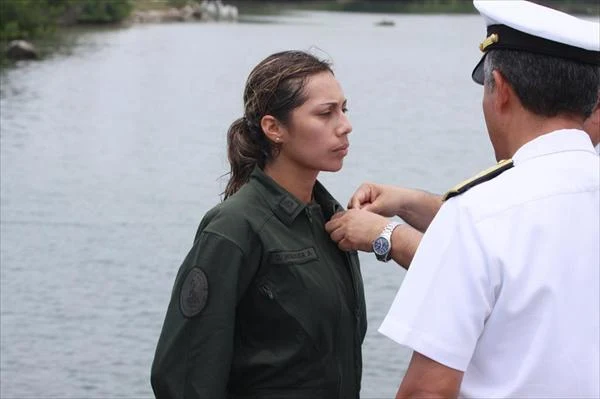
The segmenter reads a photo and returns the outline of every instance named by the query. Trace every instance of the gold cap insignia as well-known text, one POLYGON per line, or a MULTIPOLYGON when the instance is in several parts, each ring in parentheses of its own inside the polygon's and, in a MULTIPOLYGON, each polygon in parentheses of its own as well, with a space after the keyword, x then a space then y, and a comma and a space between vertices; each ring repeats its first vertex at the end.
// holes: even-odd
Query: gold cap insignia
POLYGON ((494 43, 496 43, 499 41, 499 37, 498 34, 494 33, 489 36, 479 45, 479 49, 483 52, 484 52, 486 48, 494 43))

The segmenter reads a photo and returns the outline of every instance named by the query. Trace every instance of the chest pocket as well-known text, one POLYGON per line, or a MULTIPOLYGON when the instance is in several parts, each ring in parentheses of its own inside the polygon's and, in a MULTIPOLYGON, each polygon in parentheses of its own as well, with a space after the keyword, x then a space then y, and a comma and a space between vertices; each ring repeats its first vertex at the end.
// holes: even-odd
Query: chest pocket
MULTIPOLYGON (((325 275, 327 271, 314 247, 308 247, 295 250, 273 251, 268 255, 265 273, 257 282, 258 289, 264 300, 276 302, 284 312, 282 318, 292 318, 289 322, 297 323, 319 350, 331 345, 333 326, 337 323, 339 302, 335 288, 332 284, 331 278, 325 275)), ((280 323, 286 323, 286 320, 279 320, 280 323)))

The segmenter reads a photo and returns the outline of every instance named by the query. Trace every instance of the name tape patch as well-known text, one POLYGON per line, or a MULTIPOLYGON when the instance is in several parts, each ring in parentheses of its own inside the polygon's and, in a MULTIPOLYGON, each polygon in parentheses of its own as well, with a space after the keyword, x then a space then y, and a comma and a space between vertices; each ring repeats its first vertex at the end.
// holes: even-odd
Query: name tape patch
POLYGON ((315 249, 313 247, 309 247, 309 248, 291 251, 280 251, 271 253, 269 260, 271 264, 299 264, 308 262, 314 260, 318 259, 315 249))

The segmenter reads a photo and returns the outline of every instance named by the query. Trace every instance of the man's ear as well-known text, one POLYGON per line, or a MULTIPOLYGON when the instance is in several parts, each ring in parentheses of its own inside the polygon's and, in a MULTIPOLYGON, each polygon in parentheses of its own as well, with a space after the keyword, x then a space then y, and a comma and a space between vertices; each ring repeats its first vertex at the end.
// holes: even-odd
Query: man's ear
POLYGON ((262 130, 269 140, 273 142, 278 144, 282 142, 283 134, 283 128, 280 122, 274 117, 270 115, 266 115, 262 117, 260 122, 262 130))
POLYGON ((586 133, 591 137, 592 142, 596 147, 600 141, 600 98, 596 105, 591 114, 583 123, 583 128, 586 133))
POLYGON ((590 114, 589 118, 592 124, 596 126, 596 129, 600 130, 600 97, 593 110, 591 116, 590 114))
POLYGON ((518 99, 512 87, 500 71, 495 70, 491 73, 494 81, 495 100, 495 107, 497 112, 505 111, 508 107, 512 106, 513 101, 518 99))

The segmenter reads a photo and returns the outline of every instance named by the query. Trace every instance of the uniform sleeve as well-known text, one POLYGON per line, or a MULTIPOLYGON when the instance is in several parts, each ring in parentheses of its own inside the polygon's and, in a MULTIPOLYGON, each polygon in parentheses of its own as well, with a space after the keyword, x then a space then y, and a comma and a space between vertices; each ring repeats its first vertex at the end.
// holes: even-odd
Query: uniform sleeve
POLYGON ((409 270, 379 331, 395 341, 410 348, 419 353, 449 367, 462 371, 466 370, 484 326, 485 321, 493 308, 494 299, 488 276, 488 264, 473 221, 466 210, 460 210, 458 198, 445 203, 424 236, 409 270))
POLYGON ((176 278, 171 298, 157 347, 151 371, 151 384, 157 399, 192 398, 225 398, 233 351, 235 314, 238 298, 248 285, 254 273, 253 262, 244 255, 239 247, 229 240, 216 234, 204 232, 199 234, 193 247, 181 266, 176 278))

